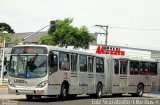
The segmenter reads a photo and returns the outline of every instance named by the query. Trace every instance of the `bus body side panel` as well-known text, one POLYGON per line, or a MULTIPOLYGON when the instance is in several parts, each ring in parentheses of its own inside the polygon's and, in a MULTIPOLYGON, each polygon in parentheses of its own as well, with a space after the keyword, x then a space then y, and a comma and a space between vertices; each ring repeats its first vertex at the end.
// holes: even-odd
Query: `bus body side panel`
POLYGON ((82 94, 86 94, 88 90, 88 78, 87 80, 88 76, 87 72, 80 72, 79 75, 79 93, 82 94))
POLYGON ((151 91, 155 92, 153 91, 160 91, 160 77, 157 75, 153 76, 151 76, 151 86, 152 84, 151 91))
POLYGON ((79 85, 79 75, 80 74, 76 73, 71 72, 71 76, 70 79, 71 77, 70 81, 69 90, 69 94, 78 94, 79 87, 78 89, 79 85))
POLYGON ((112 63, 113 65, 113 61, 111 57, 112 56, 106 56, 105 65, 105 87, 104 92, 105 94, 109 94, 112 93, 112 84, 113 72, 113 68, 112 63))
POLYGON ((50 75, 49 76, 49 81, 48 79, 49 83, 48 86, 49 84, 48 89, 48 95, 59 95, 60 93, 61 85, 59 79, 59 72, 56 72, 50 75))
POLYGON ((152 83, 151 91, 160 91, 160 63, 158 63, 157 74, 158 75, 151 75, 151 85, 152 83))
POLYGON ((151 83, 150 76, 144 75, 146 76, 142 75, 137 75, 133 76, 135 75, 130 75, 129 78, 129 85, 128 83, 129 88, 128 93, 135 93, 137 89, 138 84, 142 83, 144 86, 144 92, 150 92, 151 90, 151 83))

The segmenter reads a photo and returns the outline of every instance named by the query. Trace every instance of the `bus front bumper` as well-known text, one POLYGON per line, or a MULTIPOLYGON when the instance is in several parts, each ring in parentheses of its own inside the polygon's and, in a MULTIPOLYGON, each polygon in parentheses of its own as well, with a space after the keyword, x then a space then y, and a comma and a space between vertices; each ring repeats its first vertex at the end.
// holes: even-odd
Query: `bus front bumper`
POLYGON ((43 88, 29 87, 14 87, 8 86, 8 93, 11 94, 21 94, 34 95, 47 95, 47 90, 48 86, 43 87, 43 88))

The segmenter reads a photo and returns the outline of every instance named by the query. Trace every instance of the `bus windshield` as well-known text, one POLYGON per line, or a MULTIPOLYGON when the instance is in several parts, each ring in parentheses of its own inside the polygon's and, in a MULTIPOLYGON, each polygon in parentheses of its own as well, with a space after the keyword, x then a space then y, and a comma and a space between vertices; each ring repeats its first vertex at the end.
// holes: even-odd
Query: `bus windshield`
POLYGON ((9 74, 11 77, 24 78, 38 78, 46 76, 47 72, 47 56, 41 55, 12 55, 11 58, 9 74))

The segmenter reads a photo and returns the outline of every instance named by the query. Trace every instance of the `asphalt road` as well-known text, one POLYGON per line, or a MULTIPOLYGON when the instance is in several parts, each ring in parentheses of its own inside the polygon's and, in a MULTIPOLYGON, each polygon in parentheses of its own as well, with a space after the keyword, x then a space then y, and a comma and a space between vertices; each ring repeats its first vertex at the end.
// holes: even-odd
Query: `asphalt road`
POLYGON ((7 95, 6 97, 5 95, 1 97, 5 97, 7 98, 0 99, 0 105, 160 105, 160 98, 150 97, 151 96, 137 97, 132 97, 129 95, 125 95, 121 97, 105 96, 104 96, 100 99, 95 99, 91 98, 88 96, 79 96, 73 99, 71 99, 64 101, 60 101, 56 98, 49 98, 44 97, 41 99, 35 99, 32 101, 27 101, 24 95, 14 96, 7 95))

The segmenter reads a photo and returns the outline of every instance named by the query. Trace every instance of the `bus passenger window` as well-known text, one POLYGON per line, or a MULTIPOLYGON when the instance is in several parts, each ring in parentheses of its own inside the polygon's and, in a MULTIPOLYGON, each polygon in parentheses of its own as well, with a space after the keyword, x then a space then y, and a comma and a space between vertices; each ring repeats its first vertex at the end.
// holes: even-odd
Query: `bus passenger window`
POLYGON ((96 58, 96 72, 99 73, 104 73, 104 62, 103 58, 96 58))
POLYGON ((57 71, 58 69, 58 59, 57 54, 54 54, 50 57, 53 57, 51 59, 51 63, 50 74, 51 74, 57 71))
POLYGON ((115 74, 119 74, 119 64, 118 60, 114 60, 114 72, 115 74))
POLYGON ((71 71, 75 72, 77 69, 77 54, 72 54, 71 57, 71 71))
POLYGON ((138 75, 139 73, 139 62, 137 61, 130 61, 130 74, 133 75, 138 75))
POLYGON ((59 68, 62 70, 64 70, 67 71, 65 70, 69 71, 70 69, 69 55, 69 53, 61 52, 59 54, 59 68))
POLYGON ((127 74, 127 61, 126 60, 122 60, 121 62, 120 60, 120 74, 125 75, 127 74))
POLYGON ((79 62, 80 68, 80 72, 87 72, 87 56, 83 55, 80 55, 79 59, 80 61, 79 62))
POLYGON ((151 62, 150 65, 150 75, 157 75, 157 63, 155 63, 151 62))
POLYGON ((88 59, 88 72, 93 72, 93 60, 94 60, 92 56, 89 56, 88 59))
POLYGON ((149 63, 147 62, 140 62, 140 74, 143 75, 148 75, 149 71, 149 63))

